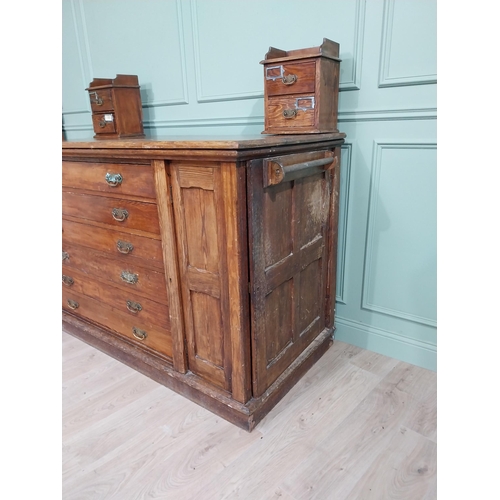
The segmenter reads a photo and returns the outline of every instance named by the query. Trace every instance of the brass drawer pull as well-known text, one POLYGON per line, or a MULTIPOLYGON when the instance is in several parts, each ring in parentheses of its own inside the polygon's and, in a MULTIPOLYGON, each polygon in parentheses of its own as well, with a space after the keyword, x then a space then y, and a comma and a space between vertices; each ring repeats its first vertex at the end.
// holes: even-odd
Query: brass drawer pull
POLYGON ((105 128, 107 123, 106 121, 102 120, 100 122, 99 120, 99 125, 101 128, 105 128))
POLYGON ((120 240, 118 240, 116 246, 118 251, 123 254, 127 254, 131 253, 134 247, 131 243, 120 240))
POLYGON ((297 81, 297 75, 293 74, 289 74, 291 75, 283 76, 282 79, 283 84, 287 85, 291 85, 297 81))
POLYGON ((74 310, 75 310, 79 307, 79 303, 70 299, 67 300, 68 307, 69 307, 74 310))
POLYGON ((136 314, 142 310, 142 305, 139 303, 128 300, 127 300, 126 304, 129 311, 136 314))
POLYGON ((62 282, 67 286, 71 286, 74 284, 74 280, 72 277, 64 275, 62 275, 62 282))
POLYGON ((120 185, 122 183, 123 179, 122 175, 119 173, 106 173, 105 179, 108 185, 112 187, 116 187, 120 185))
POLYGON ((113 208, 112 211, 112 215, 115 220, 121 222, 125 221, 128 217, 129 213, 126 209, 117 208, 113 208))
POLYGON ((122 271, 121 274, 121 279, 126 282, 130 284, 136 284, 138 281, 138 275, 130 272, 128 271, 122 271))
POLYGON ((90 92, 89 94, 91 102, 92 103, 97 105, 100 106, 103 104, 103 100, 102 98, 98 96, 97 92, 90 92), (96 97, 93 97, 94 96, 96 97))
POLYGON ((139 340, 145 340, 147 336, 147 332, 138 328, 134 326, 132 329, 133 336, 139 340))
POLYGON ((69 260, 69 254, 67 252, 63 251, 62 252, 62 261, 69 260))
POLYGON ((290 119, 295 118, 295 117, 297 114, 297 110, 295 109, 284 109, 283 112, 283 117, 286 119, 290 119))

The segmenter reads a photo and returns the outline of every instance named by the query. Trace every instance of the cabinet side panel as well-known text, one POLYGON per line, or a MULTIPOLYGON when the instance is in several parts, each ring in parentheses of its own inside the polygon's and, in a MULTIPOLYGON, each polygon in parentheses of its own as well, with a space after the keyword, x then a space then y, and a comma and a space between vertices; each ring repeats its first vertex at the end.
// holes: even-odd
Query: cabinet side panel
MULTIPOLYGON (((253 368, 253 397, 261 396, 326 327, 325 322, 329 204, 329 173, 311 168, 303 177, 276 185, 263 186, 263 161, 251 161, 249 176, 249 215, 252 252, 250 262, 252 302, 253 368)), ((290 165, 301 165, 302 157, 290 154, 290 165)))
POLYGON ((224 278, 225 260, 225 231, 222 223, 224 215, 218 191, 220 168, 218 164, 209 164, 201 166, 180 162, 171 164, 174 202, 184 316, 186 328, 187 349, 189 369, 214 384, 229 391, 231 367, 225 333, 228 329, 226 324, 227 292, 224 278))

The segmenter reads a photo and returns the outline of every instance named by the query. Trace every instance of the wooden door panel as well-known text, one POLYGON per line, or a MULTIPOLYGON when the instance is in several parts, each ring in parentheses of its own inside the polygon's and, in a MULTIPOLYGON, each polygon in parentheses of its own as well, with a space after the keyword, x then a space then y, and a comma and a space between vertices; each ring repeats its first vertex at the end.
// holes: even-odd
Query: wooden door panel
MULTIPOLYGON (((319 171, 315 168, 295 179, 264 187, 264 168, 262 160, 252 160, 248 172, 248 186, 249 236, 251 249, 250 264, 251 290, 252 357, 253 395, 257 397, 262 395, 265 391, 321 332, 325 327, 325 310, 328 251, 327 247, 330 210, 330 173, 326 170, 319 171)), ((298 157, 298 163, 304 163, 303 155, 290 155, 290 158, 279 157, 285 165, 294 167, 293 156, 298 157)), ((330 152, 317 152, 312 158, 329 158, 330 152)))
POLYGON ((199 166, 181 162, 172 162, 170 166, 172 179, 181 282, 186 333, 188 361, 189 369, 193 372, 226 390, 231 389, 231 352, 228 311, 228 300, 226 266, 225 216, 223 198, 220 187, 221 177, 219 165, 199 166))

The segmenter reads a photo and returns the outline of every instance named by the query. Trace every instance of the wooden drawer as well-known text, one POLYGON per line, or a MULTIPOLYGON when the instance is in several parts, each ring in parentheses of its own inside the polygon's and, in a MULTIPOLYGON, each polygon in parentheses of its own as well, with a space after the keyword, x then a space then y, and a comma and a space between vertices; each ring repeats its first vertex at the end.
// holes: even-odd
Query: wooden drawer
POLYGON ((120 288, 143 297, 148 297, 163 304, 167 304, 166 285, 164 272, 136 265, 135 263, 125 263, 118 259, 115 259, 108 254, 94 251, 85 247, 71 246, 62 249, 70 255, 68 259, 64 261, 66 266, 74 268, 105 282, 111 285, 113 284, 120 288))
POLYGON ((160 326, 145 321, 138 317, 133 318, 110 307, 101 302, 70 289, 63 289, 62 294, 62 308, 67 311, 92 321, 124 336, 140 345, 146 346, 171 358, 172 356, 172 339, 170 331, 160 326), (145 336, 143 339, 139 338, 145 336))
POLYGON ((125 265, 132 265, 136 264, 147 267, 153 267, 160 270, 164 270, 162 248, 160 240, 123 232, 116 230, 108 229, 63 219, 62 224, 63 235, 62 238, 64 251, 69 252, 68 247, 73 245, 77 245, 109 253, 113 257, 120 261, 125 265))
POLYGON ((100 113, 106 111, 110 111, 114 110, 114 108, 111 89, 98 89, 90 92, 89 91, 89 95, 91 107, 93 113, 100 113))
POLYGON ((62 196, 62 207, 63 215, 67 215, 93 221, 109 224, 115 226, 121 230, 134 229, 153 233, 159 235, 160 233, 157 208, 156 203, 148 203, 118 198, 111 198, 106 196, 85 194, 77 192, 63 191, 62 196))
POLYGON ((97 191, 106 193, 110 193, 150 198, 156 198, 153 172, 150 165, 115 163, 81 162, 73 161, 63 161, 62 166, 62 183, 63 187, 67 187, 97 191))
POLYGON ((111 307, 117 311, 132 319, 136 318, 144 324, 155 324, 170 331, 170 322, 168 309, 167 305, 156 302, 144 297, 136 295, 133 290, 126 290, 107 284, 81 272, 78 269, 63 265, 63 287, 80 294, 85 295, 101 302, 111 307))
POLYGON ((307 62, 293 62, 272 66, 265 67, 265 82, 267 94, 269 96, 307 93, 313 95, 315 91, 315 82, 316 64, 314 60, 307 62))
POLYGON ((106 113, 97 113, 92 115, 92 118, 94 130, 99 131, 95 133, 101 134, 114 133, 116 132, 116 126, 114 113, 110 112, 106 113))
POLYGON ((268 105, 266 117, 267 122, 266 124, 268 128, 295 128, 299 129, 302 127, 309 128, 314 124, 315 118, 315 99, 313 95, 301 96, 291 95, 282 97, 273 97, 268 99, 268 105))

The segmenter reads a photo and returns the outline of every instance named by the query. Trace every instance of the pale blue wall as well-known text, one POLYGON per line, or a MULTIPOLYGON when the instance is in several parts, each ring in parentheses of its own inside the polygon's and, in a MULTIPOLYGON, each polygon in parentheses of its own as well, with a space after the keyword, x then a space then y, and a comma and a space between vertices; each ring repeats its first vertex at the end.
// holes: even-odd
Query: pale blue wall
POLYGON ((94 77, 112 78, 118 73, 139 75, 146 128, 158 135, 195 134, 260 133, 263 128, 263 74, 261 62, 270 45, 287 50, 321 45, 323 36, 341 43, 341 73, 339 113, 339 128, 348 135, 343 149, 336 338, 431 369, 436 367, 436 0, 90 0, 63 0, 63 124, 68 140, 93 135, 86 88, 94 77))

